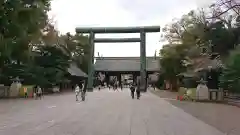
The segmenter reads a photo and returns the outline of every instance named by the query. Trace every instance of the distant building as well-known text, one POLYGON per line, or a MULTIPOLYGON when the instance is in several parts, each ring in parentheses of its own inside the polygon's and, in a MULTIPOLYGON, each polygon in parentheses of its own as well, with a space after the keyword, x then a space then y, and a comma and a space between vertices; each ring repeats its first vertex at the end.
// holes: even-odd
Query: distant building
MULTIPOLYGON (((113 76, 117 77, 117 80, 122 80, 124 79, 122 77, 127 74, 130 78, 131 75, 134 81, 136 81, 138 75, 139 77, 140 75, 140 57, 97 57, 94 66, 94 68, 96 75, 100 73, 102 73, 106 75, 106 79, 107 81, 111 80, 111 76, 113 76)), ((147 76, 150 74, 155 74, 159 72, 160 72, 160 64, 159 57, 147 57, 146 60, 146 66, 147 76)), ((124 78, 125 79, 126 79, 126 75, 124 78)))
MULTIPOLYGON (((123 72, 121 73, 128 72, 140 72, 140 57, 97 57, 96 60, 94 67, 96 72, 123 72)), ((155 72, 159 72, 160 70, 160 66, 159 57, 147 57, 146 60, 146 68, 147 72, 151 73, 155 72)))

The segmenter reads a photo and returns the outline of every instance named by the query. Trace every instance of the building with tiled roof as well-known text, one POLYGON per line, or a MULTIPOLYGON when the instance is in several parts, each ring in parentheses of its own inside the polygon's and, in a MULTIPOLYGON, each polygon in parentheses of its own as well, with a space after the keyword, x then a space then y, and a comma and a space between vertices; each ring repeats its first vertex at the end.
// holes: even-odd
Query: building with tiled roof
MULTIPOLYGON (((140 72, 140 57, 97 57, 94 66, 96 72, 140 72)), ((160 66, 159 57, 147 57, 146 60, 146 68, 147 72, 159 72, 160 70, 160 66)))

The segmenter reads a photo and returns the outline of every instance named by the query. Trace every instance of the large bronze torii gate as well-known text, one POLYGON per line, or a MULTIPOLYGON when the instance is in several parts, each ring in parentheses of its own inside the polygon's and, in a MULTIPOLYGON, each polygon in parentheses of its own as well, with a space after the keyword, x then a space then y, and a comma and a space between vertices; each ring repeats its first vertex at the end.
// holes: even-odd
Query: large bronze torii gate
POLYGON ((93 65, 94 59, 94 43, 108 43, 115 42, 113 43, 124 42, 140 42, 140 68, 141 88, 142 91, 146 91, 146 33, 149 32, 160 32, 160 26, 145 26, 143 27, 94 27, 88 28, 84 27, 80 28, 76 28, 76 33, 89 33, 90 35, 90 43, 91 47, 90 52, 90 56, 88 68, 88 83, 87 87, 88 91, 92 91, 93 89, 93 81, 94 69, 93 65), (102 34, 104 33, 140 33, 140 38, 95 38, 95 34, 102 34))

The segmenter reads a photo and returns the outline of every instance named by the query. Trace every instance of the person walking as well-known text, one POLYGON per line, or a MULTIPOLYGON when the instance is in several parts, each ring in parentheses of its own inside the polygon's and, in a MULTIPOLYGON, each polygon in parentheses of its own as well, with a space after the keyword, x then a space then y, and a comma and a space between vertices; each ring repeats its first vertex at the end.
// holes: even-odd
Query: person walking
POLYGON ((123 82, 121 81, 119 81, 119 83, 121 91, 123 91, 123 82))
POLYGON ((138 79, 137 82, 137 87, 136 91, 137 99, 140 99, 140 90, 141 84, 140 83, 140 79, 138 79))
POLYGON ((76 101, 78 101, 78 97, 80 90, 79 86, 77 85, 79 84, 76 84, 75 91, 76 97, 76 101))
POLYGON ((84 92, 85 92, 85 82, 83 81, 81 85, 81 91, 84 92))
POLYGON ((130 84, 130 88, 131 94, 132 99, 134 99, 135 87, 133 84, 130 84))
POLYGON ((37 98, 38 96, 41 100, 42 94, 42 90, 40 86, 37 86, 37 98))
POLYGON ((100 92, 101 88, 101 84, 98 85, 98 89, 100 92))
POLYGON ((26 87, 24 87, 24 98, 28 98, 28 92, 26 87))
POLYGON ((37 85, 35 85, 33 89, 33 97, 36 101, 37 97, 37 85))
POLYGON ((140 89, 138 87, 136 90, 137 99, 140 99, 140 89))
POLYGON ((86 93, 86 84, 87 86, 86 81, 83 81, 82 84, 81 91, 81 95, 82 101, 85 101, 86 93))
POLYGON ((115 88, 115 90, 119 91, 118 90, 118 81, 116 80, 114 84, 115 88))

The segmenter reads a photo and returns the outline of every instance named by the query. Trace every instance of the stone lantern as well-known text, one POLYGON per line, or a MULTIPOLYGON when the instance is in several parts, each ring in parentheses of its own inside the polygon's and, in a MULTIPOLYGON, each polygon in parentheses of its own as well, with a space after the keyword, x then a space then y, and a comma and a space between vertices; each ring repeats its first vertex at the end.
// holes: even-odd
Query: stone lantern
POLYGON ((10 89, 9 96, 12 97, 18 97, 20 93, 20 89, 22 86, 21 81, 23 80, 18 78, 20 77, 16 77, 16 78, 11 79, 12 83, 10 87, 10 89))

